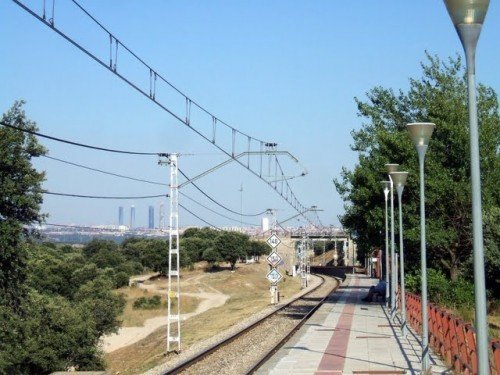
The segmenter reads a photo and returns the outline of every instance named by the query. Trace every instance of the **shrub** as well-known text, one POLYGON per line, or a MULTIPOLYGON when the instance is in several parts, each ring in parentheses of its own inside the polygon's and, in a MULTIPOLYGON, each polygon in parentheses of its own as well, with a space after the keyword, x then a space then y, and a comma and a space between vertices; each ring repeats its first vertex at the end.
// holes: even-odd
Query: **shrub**
POLYGON ((128 286, 129 282, 129 277, 127 274, 127 273, 121 271, 116 273, 114 279, 115 283, 115 287, 118 288, 125 286, 128 286))
MULTIPOLYGON (((459 308, 472 308, 474 305, 474 288, 472 283, 464 279, 460 279, 456 281, 452 281, 445 276, 443 272, 430 268, 429 267, 427 280, 428 284, 428 297, 430 301, 440 306, 453 309, 459 308)), ((408 291, 418 294, 421 294, 421 280, 420 273, 418 270, 417 273, 408 274, 405 279, 405 284, 408 291)))
POLYGON ((158 295, 156 295, 150 298, 145 297, 141 297, 135 300, 133 304, 133 308, 136 309, 155 309, 160 307, 161 305, 161 297, 158 295))

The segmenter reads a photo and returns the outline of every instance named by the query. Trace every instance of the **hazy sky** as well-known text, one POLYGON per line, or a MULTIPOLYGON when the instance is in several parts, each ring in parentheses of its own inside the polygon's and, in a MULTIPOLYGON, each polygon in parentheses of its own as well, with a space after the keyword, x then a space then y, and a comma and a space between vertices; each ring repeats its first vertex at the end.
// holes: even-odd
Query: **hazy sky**
MULTIPOLYGON (((309 171, 307 177, 291 180, 294 191, 304 206, 316 205, 325 210, 319 214, 323 224, 338 224, 337 216, 343 212, 343 204, 332 183, 343 166, 353 167, 358 156, 350 150, 351 130, 361 127, 353 97, 361 97, 375 85, 406 90, 409 77, 419 77, 426 50, 443 58, 462 53, 458 38, 442 2, 433 0, 405 1, 398 0, 258 1, 166 1, 80 0, 81 4, 139 56, 195 100, 235 127, 257 138, 279 142, 279 149, 292 152, 309 171)), ((28 116, 37 122, 41 132, 79 142, 113 148, 142 151, 185 152, 195 155, 181 157, 180 166, 185 172, 194 175, 224 159, 212 145, 199 137, 11 1, 1 1, 0 6, 1 79, 0 108, 4 111, 17 99, 25 99, 28 116)), ((216 199, 238 212, 242 196, 244 213, 254 213, 270 207, 277 208, 279 221, 294 214, 292 210, 271 188, 242 168, 232 164, 199 181, 199 185, 216 199)), ((48 173, 44 187, 55 192, 104 195, 151 195, 166 192, 165 188, 99 174, 41 158, 35 165, 48 173)), ((135 204, 137 225, 147 225, 147 206, 160 204, 158 200, 116 201, 98 201, 46 196, 43 208, 52 223, 117 224, 119 205, 125 206, 127 219, 130 205, 135 204)), ((42 139, 51 156, 121 174, 168 183, 168 167, 158 165, 155 157, 122 156, 77 148, 42 139)), ((500 92, 500 4, 492 0, 478 47, 477 60, 477 79, 500 92)), ((69 0, 57 0, 55 11, 55 24, 104 57, 109 53, 109 37, 81 18, 69 0)), ((238 225, 216 215, 181 197, 181 203, 215 225, 238 225)), ((223 211, 190 187, 183 191, 202 203, 239 221, 238 216, 223 211)), ((198 220, 182 211, 180 225, 201 224, 198 220)), ((43 0, 24 2, 40 12, 43 0)), ((129 65, 130 74, 141 76, 138 66, 129 65)), ((118 55, 119 70, 127 64, 118 55)), ((258 218, 246 218, 245 221, 258 223, 258 218)))

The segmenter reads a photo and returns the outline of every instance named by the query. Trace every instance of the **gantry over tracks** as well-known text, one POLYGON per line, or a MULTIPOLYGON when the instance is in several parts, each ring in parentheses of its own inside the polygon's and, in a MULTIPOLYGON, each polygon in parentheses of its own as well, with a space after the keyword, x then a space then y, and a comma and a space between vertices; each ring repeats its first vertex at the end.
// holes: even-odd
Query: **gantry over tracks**
POLYGON ((162 374, 215 374, 219 375, 228 374, 248 374, 254 372, 288 340, 323 303, 330 294, 334 292, 340 283, 337 279, 327 276, 318 276, 321 280, 320 284, 308 292, 273 311, 257 321, 204 351, 167 370, 162 374))

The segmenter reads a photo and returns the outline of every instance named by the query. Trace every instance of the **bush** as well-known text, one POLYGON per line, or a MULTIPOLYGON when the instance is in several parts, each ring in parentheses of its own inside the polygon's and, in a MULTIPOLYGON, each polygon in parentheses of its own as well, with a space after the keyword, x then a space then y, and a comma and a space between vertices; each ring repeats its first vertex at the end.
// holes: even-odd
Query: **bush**
POLYGON ((121 271, 116 273, 114 279, 115 283, 115 287, 118 288, 125 286, 128 286, 129 282, 129 277, 127 274, 127 273, 121 271))
POLYGON ((135 300, 133 304, 133 308, 136 309, 155 309, 160 307, 161 305, 161 297, 158 295, 156 295, 150 298, 145 297, 141 297, 135 300))
MULTIPOLYGON (((440 271, 430 268, 429 268, 427 273, 428 293, 428 297, 430 301, 442 307, 454 309, 461 308, 472 308, 474 305, 474 285, 465 279, 460 279, 456 281, 451 281, 440 271)), ((421 294, 421 280, 420 273, 418 270, 417 273, 408 274, 405 279, 405 284, 408 291, 418 294, 421 294)))

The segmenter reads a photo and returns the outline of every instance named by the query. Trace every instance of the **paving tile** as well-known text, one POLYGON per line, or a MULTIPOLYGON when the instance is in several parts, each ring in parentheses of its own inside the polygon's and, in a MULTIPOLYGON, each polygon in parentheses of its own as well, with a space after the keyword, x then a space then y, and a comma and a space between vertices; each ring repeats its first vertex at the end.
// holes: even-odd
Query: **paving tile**
MULTIPOLYGON (((420 348, 417 334, 412 331, 406 337, 402 337, 397 321, 392 322, 383 304, 374 303, 366 304, 361 301, 367 292, 367 288, 378 281, 361 275, 348 275, 346 280, 333 299, 323 304, 307 323, 290 339, 289 343, 280 349, 256 374, 291 375, 330 375, 351 374, 355 371, 378 370, 404 371, 408 374, 420 374, 420 348)), ((431 355, 433 374, 447 374, 444 364, 431 355)))

